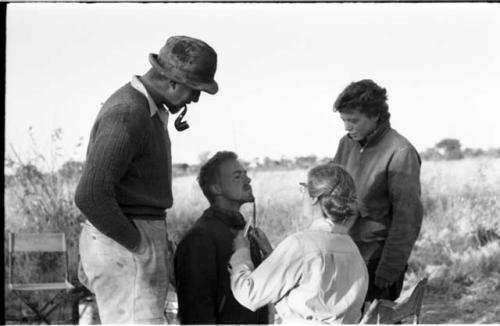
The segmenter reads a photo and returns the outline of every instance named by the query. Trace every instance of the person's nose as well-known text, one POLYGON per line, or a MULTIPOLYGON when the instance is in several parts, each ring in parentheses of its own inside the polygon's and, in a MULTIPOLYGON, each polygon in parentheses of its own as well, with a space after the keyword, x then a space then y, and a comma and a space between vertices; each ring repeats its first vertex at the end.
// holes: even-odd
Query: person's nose
POLYGON ((347 132, 348 132, 352 131, 353 127, 352 129, 352 124, 351 124, 348 122, 344 122, 344 127, 347 132))

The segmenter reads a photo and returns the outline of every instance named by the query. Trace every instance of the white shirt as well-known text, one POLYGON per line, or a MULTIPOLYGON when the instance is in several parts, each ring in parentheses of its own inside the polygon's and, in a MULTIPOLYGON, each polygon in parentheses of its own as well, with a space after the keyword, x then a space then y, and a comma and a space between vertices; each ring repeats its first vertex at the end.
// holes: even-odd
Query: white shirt
POLYGON ((169 114, 167 110, 163 108, 158 108, 156 104, 141 81, 138 77, 139 76, 133 76, 131 82, 131 86, 143 94, 147 99, 149 104, 150 112, 150 116, 152 117, 156 114, 158 114, 158 116, 162 122, 163 125, 165 130, 167 130, 169 114))
POLYGON ((254 311, 258 308, 272 302, 283 321, 308 321, 320 323, 358 323, 361 317, 361 310, 368 287, 368 271, 357 247, 348 235, 335 233, 335 227, 326 218, 315 221, 308 230, 293 234, 280 243, 270 256, 266 259, 254 270, 248 247, 236 251, 230 259, 231 287, 235 298, 244 306, 254 311))

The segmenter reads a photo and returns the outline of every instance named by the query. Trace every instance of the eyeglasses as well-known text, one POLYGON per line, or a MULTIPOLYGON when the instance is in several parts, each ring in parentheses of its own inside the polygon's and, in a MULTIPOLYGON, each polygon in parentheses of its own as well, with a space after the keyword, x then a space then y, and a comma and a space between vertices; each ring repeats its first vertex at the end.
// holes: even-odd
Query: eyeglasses
POLYGON ((307 183, 303 182, 299 182, 299 187, 300 193, 304 194, 308 192, 308 187, 307 183))

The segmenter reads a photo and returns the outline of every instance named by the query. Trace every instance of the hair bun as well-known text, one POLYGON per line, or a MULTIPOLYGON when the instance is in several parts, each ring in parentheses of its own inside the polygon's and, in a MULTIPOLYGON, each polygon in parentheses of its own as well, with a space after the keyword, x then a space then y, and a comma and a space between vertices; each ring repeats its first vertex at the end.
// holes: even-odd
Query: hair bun
POLYGON ((335 222, 341 222, 350 217, 356 215, 357 209, 356 190, 354 182, 349 173, 339 165, 331 163, 327 163, 315 167, 308 172, 308 185, 309 195, 314 198, 318 198, 320 206, 325 217, 332 219, 335 222))

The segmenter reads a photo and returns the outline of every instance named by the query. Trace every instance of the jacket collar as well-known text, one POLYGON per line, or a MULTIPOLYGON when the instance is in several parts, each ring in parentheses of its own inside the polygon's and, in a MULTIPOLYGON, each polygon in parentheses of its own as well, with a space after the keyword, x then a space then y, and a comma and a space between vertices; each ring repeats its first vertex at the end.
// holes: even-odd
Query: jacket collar
MULTIPOLYGON (((364 145, 362 145, 363 148, 366 147, 374 145, 380 141, 386 133, 391 127, 390 122, 388 117, 385 121, 380 122, 380 124, 368 135, 367 136, 364 141, 364 145)), ((348 135, 349 139, 354 140, 348 135)))
POLYGON ((240 230, 244 229, 246 222, 242 214, 238 211, 233 211, 220 208, 214 206, 210 206, 205 212, 205 213, 218 219, 224 223, 228 227, 240 230))

